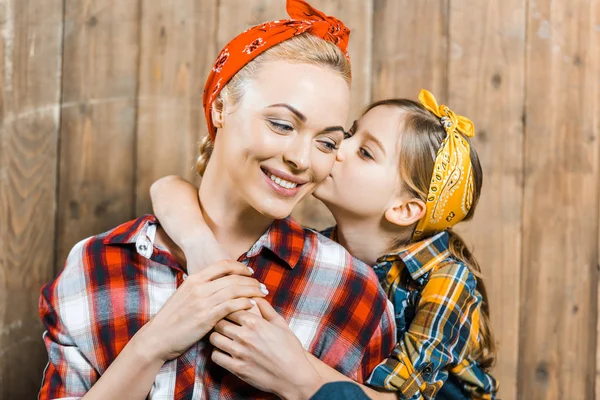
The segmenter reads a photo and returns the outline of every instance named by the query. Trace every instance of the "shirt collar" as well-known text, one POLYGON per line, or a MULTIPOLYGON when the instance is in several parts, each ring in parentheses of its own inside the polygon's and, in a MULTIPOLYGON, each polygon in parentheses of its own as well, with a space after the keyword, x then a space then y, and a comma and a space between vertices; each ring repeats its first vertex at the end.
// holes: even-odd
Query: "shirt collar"
POLYGON ((288 265, 292 269, 296 266, 302 255, 305 239, 303 227, 292 217, 288 217, 280 220, 275 220, 268 229, 251 248, 246 255, 249 259, 259 254, 261 250, 266 248, 288 265))
POLYGON ((429 238, 413 243, 396 251, 381 257, 377 260, 377 264, 384 262, 400 260, 405 264, 413 280, 417 280, 428 272, 439 263, 450 256, 449 247, 449 235, 445 230, 429 238))
MULTIPOLYGON (((263 248, 266 248, 287 264, 290 268, 294 268, 297 264, 302 254, 305 240, 304 231, 301 225, 291 217, 274 221, 269 228, 257 241, 246 254, 246 257, 250 258, 259 254, 263 248)), ((104 244, 129 244, 136 243, 140 235, 144 234, 146 226, 150 224, 158 224, 158 219, 153 215, 148 214, 137 219, 126 223, 116 228, 107 235, 104 240, 104 244)))
POLYGON ((148 224, 158 224, 158 219, 153 215, 147 214, 136 219, 125 223, 110 231, 104 239, 103 244, 127 244, 136 243, 139 236, 143 234, 148 224))

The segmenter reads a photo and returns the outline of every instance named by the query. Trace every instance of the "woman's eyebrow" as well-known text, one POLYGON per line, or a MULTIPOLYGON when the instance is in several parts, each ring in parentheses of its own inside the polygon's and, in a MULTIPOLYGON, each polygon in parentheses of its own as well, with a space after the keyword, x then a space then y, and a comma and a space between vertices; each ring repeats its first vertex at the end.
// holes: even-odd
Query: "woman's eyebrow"
POLYGON ((287 109, 293 113, 301 122, 306 122, 307 119, 305 115, 303 114, 295 108, 288 104, 282 103, 276 103, 278 104, 274 104, 267 107, 266 108, 282 107, 287 109))
POLYGON ((344 134, 346 133, 345 129, 341 126, 332 126, 324 129, 323 132, 329 132, 340 131, 344 134))

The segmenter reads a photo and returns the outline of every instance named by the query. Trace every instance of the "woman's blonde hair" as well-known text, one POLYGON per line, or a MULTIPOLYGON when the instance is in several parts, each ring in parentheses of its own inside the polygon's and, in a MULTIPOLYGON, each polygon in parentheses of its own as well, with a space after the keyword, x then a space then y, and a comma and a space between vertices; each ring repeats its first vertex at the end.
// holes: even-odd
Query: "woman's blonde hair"
MULTIPOLYGON (((389 99, 370 104, 364 113, 376 107, 385 106, 399 109, 403 114, 399 144, 399 171, 403 186, 403 190, 412 197, 426 201, 433 172, 437 153, 446 137, 446 133, 438 118, 427 110, 419 103, 406 99, 389 99)), ((483 281, 480 267, 477 261, 461 237, 452 230, 448 230, 449 236, 449 249, 454 258, 466 264, 477 280, 477 289, 482 298, 480 325, 480 344, 479 353, 476 357, 481 367, 485 370, 489 370, 496 360, 496 344, 490 322, 490 312, 487 291, 483 281)), ((471 220, 480 197, 483 180, 483 173, 477 152, 467 137, 471 147, 470 155, 474 179, 473 198, 473 204, 465 220, 471 220)), ((399 238, 395 246, 399 247, 410 241, 410 237, 399 238)))
MULTIPOLYGON (((350 63, 341 50, 335 45, 309 33, 305 33, 280 43, 261 54, 242 68, 224 87, 216 98, 215 103, 217 107, 222 107, 225 103, 235 105, 242 98, 246 84, 256 76, 261 65, 267 62, 279 60, 309 64, 330 68, 337 73, 350 85, 351 77, 351 70, 350 63)), ((195 169, 202 177, 213 150, 213 142, 209 135, 205 135, 199 146, 199 156, 196 162, 195 169)))

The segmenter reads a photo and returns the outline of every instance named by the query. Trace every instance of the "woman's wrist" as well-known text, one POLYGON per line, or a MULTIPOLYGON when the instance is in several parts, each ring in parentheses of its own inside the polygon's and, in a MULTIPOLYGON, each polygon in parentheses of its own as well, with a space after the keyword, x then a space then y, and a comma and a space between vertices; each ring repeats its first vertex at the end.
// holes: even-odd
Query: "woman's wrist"
POLYGON ((161 365, 168 361, 164 353, 161 349, 157 335, 153 334, 149 326, 150 322, 143 326, 131 339, 127 346, 135 357, 144 365, 151 365, 157 363, 161 363, 161 365))

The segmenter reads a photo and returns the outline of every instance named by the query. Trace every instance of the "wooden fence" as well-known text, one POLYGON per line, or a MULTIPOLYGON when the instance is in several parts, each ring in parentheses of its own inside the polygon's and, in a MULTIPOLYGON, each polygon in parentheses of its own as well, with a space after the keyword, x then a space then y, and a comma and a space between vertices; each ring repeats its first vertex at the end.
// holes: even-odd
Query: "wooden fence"
MULTIPOLYGON (((501 348, 495 372, 501 381, 501 399, 591 399, 596 397, 600 354, 597 350, 598 270, 600 266, 600 0, 312 0, 313 5, 339 17, 352 28, 351 47, 354 74, 352 111, 355 116, 368 102, 388 97, 416 97, 420 88, 430 88, 440 100, 476 121, 476 141, 485 171, 484 193, 474 222, 461 229, 473 245, 489 283, 493 322, 501 348)), ((205 131, 201 102, 203 83, 218 51, 234 34, 261 21, 285 17, 284 0, 0 0, 0 399, 35 398, 46 360, 37 308, 40 287, 58 273, 70 248, 79 240, 150 211, 148 187, 156 178, 171 173, 191 178, 197 143, 205 131)), ((332 221, 322 206, 309 199, 295 213, 305 224, 321 227, 332 221)))

